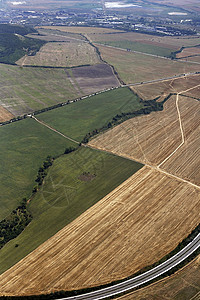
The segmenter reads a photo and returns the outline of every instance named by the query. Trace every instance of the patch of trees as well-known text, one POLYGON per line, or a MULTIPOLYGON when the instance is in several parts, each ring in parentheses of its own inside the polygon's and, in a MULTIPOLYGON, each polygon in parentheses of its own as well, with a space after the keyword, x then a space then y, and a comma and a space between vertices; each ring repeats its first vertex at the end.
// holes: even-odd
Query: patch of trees
POLYGON ((43 45, 46 43, 45 41, 34 39, 26 37, 13 33, 0 33, 0 62, 10 64, 15 64, 16 61, 26 54, 31 55, 35 55, 36 53, 41 47, 43 45))
POLYGON ((0 222, 0 250, 9 240, 13 239, 19 235, 30 222, 31 222, 32 218, 31 214, 27 211, 27 200, 28 199, 24 198, 16 209, 12 211, 12 213, 0 222))
POLYGON ((28 34, 31 33, 35 33, 37 32, 34 28, 26 26, 27 27, 21 26, 23 25, 7 24, 0 24, 0 34, 5 34, 9 33, 9 34, 13 33, 14 34, 18 34, 23 36, 28 34))
MULTIPOLYGON (((38 184, 38 186, 41 186, 44 180, 44 179, 47 175, 47 170, 52 164, 54 159, 50 156, 47 156, 46 160, 44 161, 42 166, 39 168, 36 180, 35 180, 38 184)), ((37 190, 37 187, 34 187, 33 192, 34 194, 37 190)))
POLYGON ((64 154, 68 154, 75 151, 77 149, 73 147, 68 147, 67 149, 66 147, 64 154))

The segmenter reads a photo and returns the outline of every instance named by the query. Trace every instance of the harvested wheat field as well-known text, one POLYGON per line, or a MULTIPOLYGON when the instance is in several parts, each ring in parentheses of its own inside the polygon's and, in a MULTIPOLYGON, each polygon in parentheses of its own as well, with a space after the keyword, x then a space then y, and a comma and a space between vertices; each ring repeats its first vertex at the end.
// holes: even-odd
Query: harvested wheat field
POLYGON ((167 160, 161 167, 170 173, 171 173, 194 183, 200 186, 200 105, 199 101, 189 98, 179 96, 179 105, 180 113, 182 117, 182 123, 185 142, 184 143, 171 158, 167 160))
POLYGON ((192 72, 199 71, 199 65, 182 62, 173 61, 169 59, 165 59, 153 56, 143 54, 135 53, 117 49, 112 48, 112 50, 108 47, 98 45, 99 50, 103 59, 108 63, 114 66, 120 77, 126 84, 131 83, 140 82, 157 79, 164 78, 175 75, 180 74, 192 72))
POLYGON ((0 122, 2 122, 7 121, 13 118, 14 117, 13 114, 12 114, 2 106, 0 106, 0 122))
POLYGON ((179 125, 178 116, 176 109, 175 96, 172 96, 164 105, 164 110, 160 112, 153 112, 150 114, 137 117, 130 119, 99 136, 89 142, 90 146, 115 153, 115 154, 124 156, 131 159, 142 162, 145 164, 157 165, 165 159, 181 142, 181 137, 179 125))
POLYGON ((138 117, 128 120, 94 139, 90 141, 89 145, 95 148, 108 151, 113 153, 119 155, 139 161, 145 164, 154 165, 160 165, 168 156, 169 158, 161 167, 170 173, 190 181, 197 184, 200 184, 200 174, 199 170, 200 162, 200 133, 199 129, 200 123, 200 108, 199 101, 191 98, 183 97, 179 96, 178 105, 183 129, 184 143, 171 157, 169 157, 179 146, 183 142, 176 103, 178 97, 172 96, 164 105, 164 110, 160 112, 153 112, 149 115, 138 117))
POLYGON ((90 65, 99 63, 100 61, 96 52, 95 48, 87 43, 79 41, 70 41, 66 42, 57 42, 49 43, 45 44, 35 56, 25 56, 18 60, 16 64, 23 65, 43 66, 64 67, 71 67, 81 65, 90 65))
POLYGON ((200 85, 198 86, 197 87, 193 89, 182 93, 182 95, 186 95, 185 96, 193 98, 193 97, 198 100, 200 100, 200 85))
POLYGON ((140 269, 158 260, 174 249, 181 240, 186 237, 199 222, 200 196, 200 190, 193 187, 188 184, 170 177, 155 169, 145 166, 96 204, 14 266, 0 276, 1 295, 24 295, 46 293, 57 290, 68 290, 99 285, 131 275, 140 269))
MULTIPOLYGON (((200 83, 200 75, 198 74, 196 75, 184 76, 180 78, 176 78, 169 80, 164 80, 160 82, 154 83, 149 83, 138 86, 131 87, 131 89, 139 95, 142 99, 147 100, 154 99, 158 97, 160 97, 159 101, 163 100, 170 93, 179 93, 197 85, 200 83)), ((191 90, 193 91, 188 92, 188 95, 193 95, 195 89, 191 90)))

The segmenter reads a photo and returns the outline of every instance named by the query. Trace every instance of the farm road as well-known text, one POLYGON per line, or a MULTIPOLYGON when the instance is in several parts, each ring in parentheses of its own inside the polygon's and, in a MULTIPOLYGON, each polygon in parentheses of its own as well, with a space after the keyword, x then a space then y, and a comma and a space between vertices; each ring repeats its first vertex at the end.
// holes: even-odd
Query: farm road
POLYGON ((178 116, 180 128, 181 135, 182 141, 180 145, 167 157, 156 167, 160 168, 169 158, 171 158, 183 144, 185 144, 185 139, 183 129, 182 123, 181 116, 178 104, 179 100, 179 95, 181 95, 181 94, 192 90, 200 86, 200 84, 197 85, 186 90, 182 91, 178 93, 177 92, 176 99, 176 105, 178 116))
POLYGON ((33 119, 42 125, 57 133, 67 139, 77 144, 79 144, 79 142, 63 134, 55 129, 51 127, 45 123, 39 120, 34 116, 31 116, 33 119))

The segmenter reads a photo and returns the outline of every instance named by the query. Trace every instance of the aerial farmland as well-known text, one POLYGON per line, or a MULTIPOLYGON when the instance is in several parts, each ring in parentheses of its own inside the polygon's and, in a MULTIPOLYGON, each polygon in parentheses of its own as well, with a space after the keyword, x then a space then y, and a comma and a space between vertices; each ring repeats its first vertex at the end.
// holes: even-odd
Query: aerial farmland
MULTIPOLYGON (((193 15, 198 13, 195 0, 191 4, 184 0, 182 8, 178 0, 172 5, 152 0, 147 8, 145 1, 128 2, 82 1, 37 1, 33 4, 28 1, 7 4, 8 14, 13 14, 13 20, 17 20, 18 5, 24 19, 20 24, 0 24, 0 145, 1 149, 0 156, 0 298, 13 297, 36 299, 73 299, 94 299, 100 299, 94 293, 103 293, 105 300, 112 296, 122 299, 163 299, 165 294, 167 299, 196 300, 199 294, 199 278, 197 274, 199 267, 200 221, 199 217, 200 201, 200 69, 199 60, 200 30, 193 15), (162 267, 163 262, 173 261, 169 268, 137 285, 115 293, 116 286, 126 284, 133 279, 162 267), (176 258, 182 252, 186 253, 180 264, 176 258), (114 294, 107 294, 107 286, 114 294), (134 13, 137 17, 132 25, 134 13), (151 19, 147 16, 151 12, 151 19)), ((5 8, 2 3, 0 7, 2 16, 5 8)))

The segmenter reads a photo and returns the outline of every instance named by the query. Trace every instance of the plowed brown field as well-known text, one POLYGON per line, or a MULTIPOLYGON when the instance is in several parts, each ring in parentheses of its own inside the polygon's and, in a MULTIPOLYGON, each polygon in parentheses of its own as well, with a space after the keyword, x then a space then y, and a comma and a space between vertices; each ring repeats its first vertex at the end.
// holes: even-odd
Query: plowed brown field
POLYGON ((13 114, 11 114, 8 110, 7 111, 4 107, 0 106, 0 122, 2 122, 12 119, 14 117, 13 114))
POLYGON ((125 277, 158 260, 175 248, 178 243, 191 232, 194 227, 199 223, 200 191, 189 185, 166 175, 149 167, 144 167, 126 181, 71 223, 13 267, 0 276, 0 293, 8 295, 25 295, 49 292, 55 290, 67 290, 99 285, 121 278, 125 277))
MULTIPOLYGON (((176 104, 176 96, 172 96, 166 103, 162 112, 154 112, 149 115, 138 117, 128 120, 109 131, 99 136, 95 139, 91 140, 89 144, 93 147, 104 150, 151 165, 158 165, 168 157, 182 142, 180 126, 176 104)), ((199 101, 189 98, 179 96, 179 101, 178 105, 180 112, 185 140, 185 143, 160 167, 171 173, 196 184, 200 184, 200 174, 199 170, 200 162, 200 132, 199 128, 200 124, 200 108, 199 101)))

